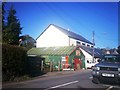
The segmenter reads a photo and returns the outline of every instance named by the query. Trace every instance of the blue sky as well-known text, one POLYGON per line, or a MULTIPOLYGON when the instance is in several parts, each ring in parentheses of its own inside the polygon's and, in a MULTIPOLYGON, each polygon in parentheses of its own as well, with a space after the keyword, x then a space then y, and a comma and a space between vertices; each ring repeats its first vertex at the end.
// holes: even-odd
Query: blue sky
POLYGON ((81 35, 87 39, 92 42, 92 33, 94 30, 95 34, 95 43, 96 47, 103 48, 109 47, 112 48, 117 48, 118 46, 118 3, 116 2, 65 2, 67 3, 63 2, 11 2, 13 3, 8 2, 6 5, 6 9, 8 10, 11 4, 13 4, 15 9, 17 12, 16 16, 20 21, 22 27, 23 27, 22 31, 22 35, 26 35, 27 34, 31 36, 35 39, 39 36, 41 32, 45 30, 45 29, 49 24, 53 24, 57 25, 81 35))

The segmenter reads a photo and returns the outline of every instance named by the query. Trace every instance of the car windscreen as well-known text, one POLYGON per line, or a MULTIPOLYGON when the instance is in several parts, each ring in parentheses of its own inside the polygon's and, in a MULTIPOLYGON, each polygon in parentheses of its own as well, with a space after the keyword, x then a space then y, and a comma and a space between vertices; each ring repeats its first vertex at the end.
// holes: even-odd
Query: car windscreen
POLYGON ((104 57, 103 61, 108 62, 120 62, 120 56, 104 56, 104 57))

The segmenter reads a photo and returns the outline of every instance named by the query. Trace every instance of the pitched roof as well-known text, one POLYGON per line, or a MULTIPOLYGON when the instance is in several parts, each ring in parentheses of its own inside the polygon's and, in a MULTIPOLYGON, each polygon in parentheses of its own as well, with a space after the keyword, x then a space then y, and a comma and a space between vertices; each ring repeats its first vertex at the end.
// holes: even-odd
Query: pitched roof
POLYGON ((93 43, 89 41, 80 35, 75 33, 71 31, 68 31, 68 30, 53 24, 51 24, 38 36, 36 40, 44 33, 47 29, 48 28, 52 25, 58 29, 69 37, 82 41, 93 45, 93 43))
POLYGON ((29 55, 69 55, 78 47, 72 46, 66 46, 62 47, 46 47, 38 48, 34 48, 30 49, 27 53, 29 55))
POLYGON ((35 42, 37 41, 30 36, 28 35, 23 35, 19 37, 19 39, 23 39, 21 40, 26 41, 27 40, 29 42, 37 43, 35 42))
MULTIPOLYGON (((93 48, 92 47, 88 47, 86 46, 80 45, 80 49, 81 48, 91 55, 93 55, 93 48)), ((94 57, 102 57, 104 55, 101 50, 101 49, 94 48, 94 57)))
POLYGON ((69 37, 82 41, 93 45, 93 43, 92 43, 80 35, 75 33, 71 31, 69 31, 63 28, 53 24, 51 24, 57 28, 69 37))

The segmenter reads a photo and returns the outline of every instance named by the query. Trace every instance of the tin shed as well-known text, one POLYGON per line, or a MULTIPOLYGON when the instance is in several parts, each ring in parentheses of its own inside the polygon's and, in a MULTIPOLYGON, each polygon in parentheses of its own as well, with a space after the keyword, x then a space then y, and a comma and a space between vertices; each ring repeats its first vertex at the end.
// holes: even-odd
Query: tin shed
POLYGON ((78 70, 84 68, 85 68, 85 57, 79 47, 80 46, 64 46, 62 47, 47 47, 37 48, 33 48, 31 49, 27 52, 28 56, 39 56, 45 59, 44 65, 43 66, 45 71, 49 71, 62 70, 73 69, 78 70))

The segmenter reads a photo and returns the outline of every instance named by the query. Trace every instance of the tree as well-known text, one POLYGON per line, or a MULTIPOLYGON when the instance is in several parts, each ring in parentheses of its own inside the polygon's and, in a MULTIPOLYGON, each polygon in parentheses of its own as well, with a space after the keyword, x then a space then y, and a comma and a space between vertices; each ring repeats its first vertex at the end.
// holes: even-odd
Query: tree
POLYGON ((5 7, 5 2, 2 2, 2 29, 4 29, 5 23, 4 21, 5 17, 4 16, 5 12, 4 5, 5 7))
POLYGON ((21 33, 22 27, 20 27, 20 24, 19 19, 17 19, 16 15, 15 17, 16 11, 13 6, 12 4, 8 13, 7 22, 7 24, 5 30, 3 30, 3 42, 13 45, 18 45, 19 43, 19 36, 21 33))
MULTIPOLYGON (((0 27, 2 27, 2 30, 6 29, 5 28, 5 22, 4 21, 5 17, 4 16, 5 12, 4 5, 5 7, 5 2, 2 2, 1 7, 0 5, 1 10, 0 8, 1 12, 0 10, 1 14, 0 12, 0 18, 2 18, 2 24, 0 24, 1 25, 3 26, 1 26, 0 27)), ((2 43, 2 34, 1 36, 2 32, 0 35, 0 40, 2 43)))

